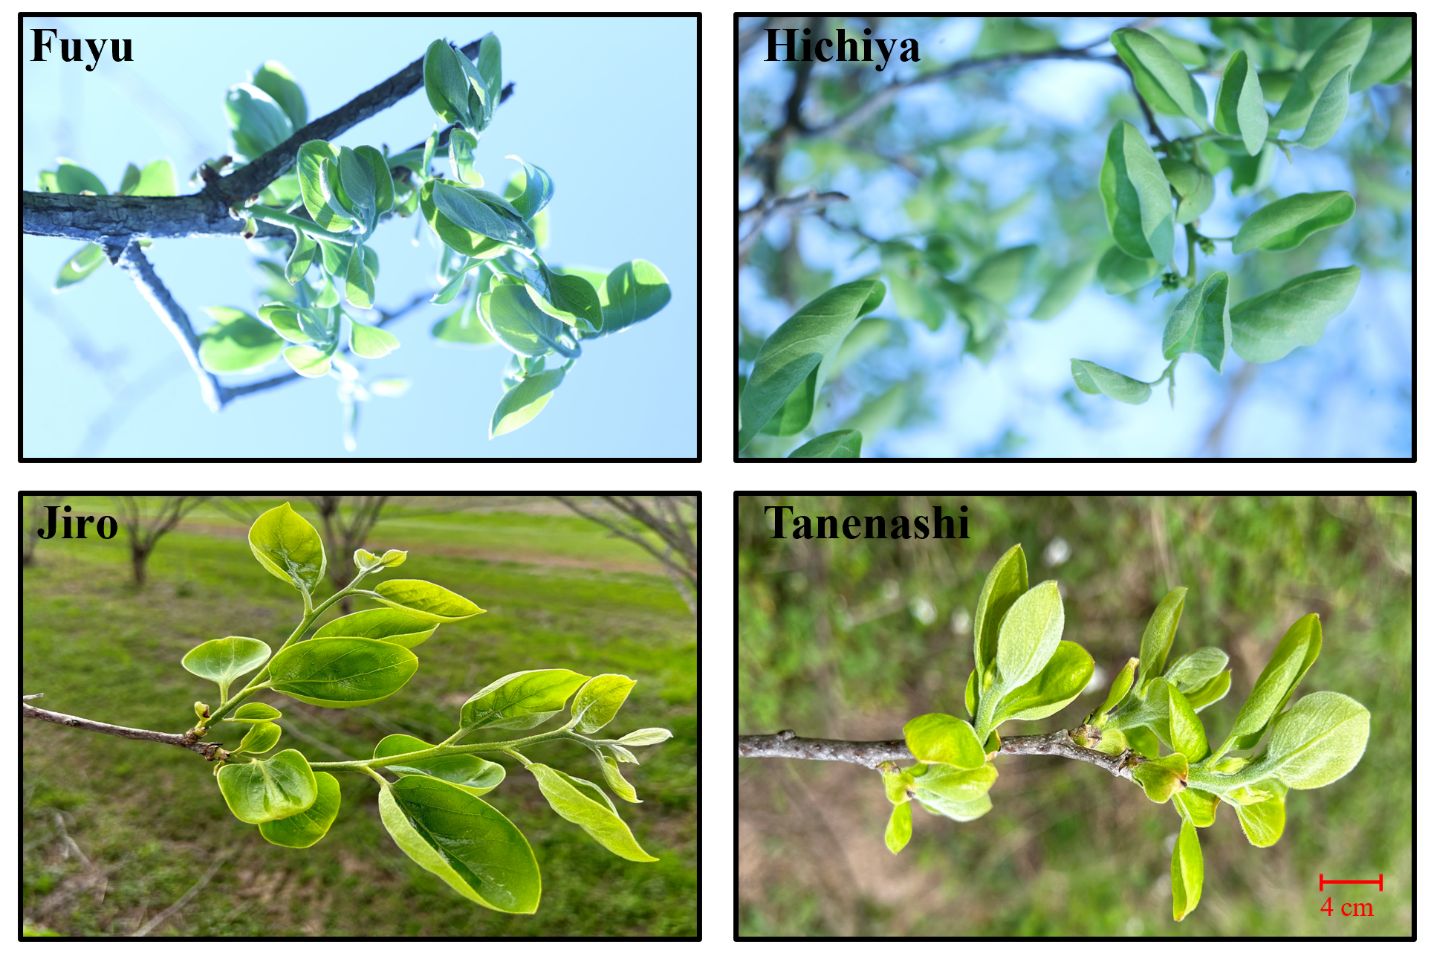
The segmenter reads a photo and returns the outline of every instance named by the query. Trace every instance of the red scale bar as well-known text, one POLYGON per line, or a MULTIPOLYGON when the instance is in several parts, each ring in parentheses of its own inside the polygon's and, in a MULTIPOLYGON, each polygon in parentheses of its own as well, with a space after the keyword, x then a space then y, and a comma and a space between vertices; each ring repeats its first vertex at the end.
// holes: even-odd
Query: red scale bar
POLYGON ((1324 891, 1326 885, 1334 884, 1351 885, 1373 885, 1377 886, 1379 892, 1384 892, 1384 874, 1379 874, 1377 879, 1373 880, 1349 880, 1327 879, 1324 875, 1319 873, 1319 892, 1324 891))

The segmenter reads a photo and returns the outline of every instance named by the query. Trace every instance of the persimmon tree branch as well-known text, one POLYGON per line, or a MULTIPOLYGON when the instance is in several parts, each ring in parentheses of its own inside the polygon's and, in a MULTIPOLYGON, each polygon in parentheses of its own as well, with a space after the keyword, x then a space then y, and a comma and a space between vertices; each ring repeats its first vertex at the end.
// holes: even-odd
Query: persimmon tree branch
POLYGON ((32 705, 29 701, 44 696, 37 694, 22 697, 22 716, 26 719, 41 720, 72 728, 134 740, 154 742, 189 750, 199 754, 210 760, 217 759, 223 749, 216 743, 206 743, 191 733, 175 734, 111 724, 44 709, 32 705))
MULTIPOLYGON (((749 758, 775 758, 843 762, 875 769, 886 763, 912 762, 914 758, 904 740, 854 741, 802 738, 788 730, 769 735, 743 735, 738 737, 738 756, 749 758)), ((1047 755, 1093 764, 1118 777, 1133 780, 1132 769, 1140 760, 1135 754, 1112 755, 1077 745, 1065 729, 1050 734, 1002 737, 997 753, 1001 755, 1047 755)))

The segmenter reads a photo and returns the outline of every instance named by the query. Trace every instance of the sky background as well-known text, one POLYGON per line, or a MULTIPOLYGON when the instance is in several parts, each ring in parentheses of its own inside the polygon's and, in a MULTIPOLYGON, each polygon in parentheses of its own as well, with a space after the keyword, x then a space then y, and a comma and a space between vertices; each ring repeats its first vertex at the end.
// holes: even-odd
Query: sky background
MULTIPOLYGON (((133 64, 105 60, 92 72, 58 59, 23 63, 23 188, 38 189, 38 174, 62 155, 92 170, 114 190, 126 163, 171 159, 182 181, 202 163, 231 151, 224 93, 270 58, 283 63, 303 87, 311 121, 410 64, 438 36, 463 44, 494 31, 503 45, 503 77, 517 88, 481 138, 477 167, 499 190, 516 166, 503 157, 515 153, 546 169, 555 182, 548 261, 608 269, 635 257, 653 261, 669 278, 673 299, 663 311, 617 336, 591 341, 544 411, 527 427, 489 442, 486 431, 510 353, 499 345, 477 350, 437 345, 428 329, 454 307, 430 305, 388 326, 403 342, 398 352, 366 366, 373 377, 407 377, 413 385, 401 399, 372 399, 362 411, 355 457, 684 457, 696 454, 696 31, 694 18, 345 18, 320 21, 266 17, 179 19, 26 17, 23 27, 55 26, 61 37, 132 37, 133 64)), ((342 418, 334 379, 302 381, 234 401, 221 414, 210 413, 178 348, 125 274, 107 266, 56 296, 52 280, 79 242, 24 236, 23 419, 25 456, 218 457, 343 457, 342 418)), ((148 253, 157 271, 200 330, 208 323, 203 306, 227 305, 257 312, 259 276, 245 243, 228 239, 158 240, 148 253)), ((393 307, 434 284, 435 246, 424 224, 415 248, 413 218, 384 223, 371 243, 381 257, 377 306, 393 307)), ((421 89, 334 140, 341 145, 384 144, 401 151, 430 132, 436 120, 421 89)), ((286 370, 280 361, 248 376, 226 376, 230 383, 286 370)))
MULTIPOLYGON (((1095 279, 1058 318, 1040 323, 1026 318, 1045 287, 1029 280, 1013 305, 1005 339, 989 363, 963 353, 961 324, 951 321, 936 333, 907 320, 912 352, 937 371, 925 394, 925 421, 865 436, 864 456, 1190 457, 1207 454, 1208 439, 1226 408, 1234 406, 1221 432, 1217 453, 1234 457, 1398 457, 1411 455, 1412 287, 1408 270, 1368 267, 1350 247, 1351 227, 1334 231, 1318 269, 1360 263, 1362 280, 1348 309, 1331 320, 1321 341, 1257 369, 1241 395, 1230 394, 1245 363, 1230 351, 1221 376, 1197 355, 1178 363, 1174 408, 1161 386, 1144 405, 1131 406, 1073 391, 1068 359, 1085 358, 1146 381, 1162 372, 1161 332, 1176 297, 1153 298, 1151 285, 1135 298, 1107 294, 1095 279)), ((1051 135, 1088 138, 1069 152, 1093 192, 1108 136, 1107 98, 1128 88, 1127 76, 1104 65, 1050 61, 1029 63, 996 75, 1010 84, 996 115, 978 106, 989 98, 975 80, 922 86, 899 95, 895 128, 914 129, 932 143, 957 131, 1009 124, 1005 138, 1025 148, 962 152, 955 173, 987 183, 994 207, 1013 202, 1050 174, 1047 144, 1051 135)), ((1277 196, 1328 190, 1357 191, 1345 149, 1368 105, 1367 94, 1356 94, 1345 125, 1331 142, 1317 151, 1295 150, 1295 164, 1278 155, 1270 185, 1277 196)), ((847 171, 810 186, 847 192, 854 200, 839 215, 883 239, 909 230, 902 210, 910 179, 894 170, 871 175, 847 171)), ((903 19, 886 18, 876 35, 919 38, 921 64, 890 63, 887 82, 968 56, 981 31, 981 18, 947 18, 930 30, 911 29, 903 19)), ((834 270, 832 285, 879 273, 877 252, 850 257, 855 243, 805 218, 799 247, 810 268, 834 270)), ((1231 236, 1248 213, 1269 201, 1260 194, 1229 201, 1229 176, 1216 178, 1217 200, 1202 222, 1205 235, 1231 236)), ((1025 212, 1003 224, 999 247, 1049 243, 1050 197, 1041 190, 1025 212)), ((740 284, 740 311, 748 327, 766 335, 791 315, 787 304, 763 296, 747 268, 740 284)), ((763 87, 781 104, 791 78, 790 64, 765 62, 759 45, 740 62, 741 97, 763 87)), ((1066 48, 1091 44, 1134 18, 1037 18, 1038 25, 1054 27, 1066 48)), ((1223 268, 1238 282, 1238 259, 1221 243, 1215 256, 1201 258, 1203 274, 1223 268)), ((1213 40, 1199 20, 1163 17, 1161 25, 1193 39, 1213 40)), ((744 176, 738 202, 743 209, 757 198, 760 186, 744 176)), ((764 232, 779 247, 787 241, 788 221, 774 221, 764 232)), ((1199 75, 1210 104, 1216 97, 1218 78, 1199 75)), ((839 63, 817 66, 814 77, 838 75, 839 63)), ((875 315, 895 318, 889 295, 875 315)), ((840 425, 816 418, 814 433, 840 425)), ((1165 129, 1179 129, 1178 121, 1159 116, 1165 129)), ((1410 240, 1402 240, 1402 253, 1409 268, 1410 240)), ((1402 184, 1410 188, 1411 168, 1404 166, 1402 184)), ((1143 128, 1136 113, 1124 117, 1143 128)))

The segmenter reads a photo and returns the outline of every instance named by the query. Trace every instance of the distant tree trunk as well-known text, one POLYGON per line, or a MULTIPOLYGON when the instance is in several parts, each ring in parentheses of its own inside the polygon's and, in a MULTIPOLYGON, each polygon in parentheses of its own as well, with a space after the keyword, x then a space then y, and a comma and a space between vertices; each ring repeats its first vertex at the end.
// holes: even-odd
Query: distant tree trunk
POLYGON ((132 584, 137 589, 143 589, 148 582, 147 563, 159 540, 176 527, 182 518, 207 499, 207 496, 174 496, 155 498, 152 510, 147 512, 141 506, 139 499, 134 496, 116 496, 116 503, 120 512, 130 550, 132 584))
MULTIPOLYGON (((368 539, 389 497, 385 495, 350 496, 334 495, 306 496, 318 513, 323 527, 324 538, 331 550, 328 559, 328 576, 335 590, 339 590, 346 586, 353 572, 349 564, 353 552, 371 543, 368 539)), ((344 615, 352 612, 352 598, 344 597, 338 606, 344 615)))
POLYGON ((696 523, 696 500, 690 496, 598 496, 590 503, 568 497, 552 496, 570 510, 606 528, 614 535, 637 545, 657 559, 692 614, 697 612, 699 588, 699 552, 696 523))
POLYGON ((150 552, 139 548, 131 547, 131 561, 132 583, 136 589, 141 589, 146 586, 148 578, 147 571, 147 563, 150 552))
POLYGON ((25 514, 25 526, 22 530, 22 567, 32 567, 35 563, 35 556, 39 539, 38 530, 43 526, 46 507, 57 502, 55 498, 35 496, 28 499, 25 514))

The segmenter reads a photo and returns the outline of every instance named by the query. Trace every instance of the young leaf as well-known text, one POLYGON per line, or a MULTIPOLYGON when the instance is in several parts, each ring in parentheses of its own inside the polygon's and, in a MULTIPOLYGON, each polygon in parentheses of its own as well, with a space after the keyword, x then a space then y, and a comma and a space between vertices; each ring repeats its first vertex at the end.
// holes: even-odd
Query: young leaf
POLYGON ((1206 647, 1196 650, 1177 659, 1168 667, 1165 676, 1169 683, 1183 692, 1191 701, 1195 693, 1207 687, 1220 677, 1228 664, 1228 655, 1219 648, 1206 647))
POLYGON ((1184 692, 1197 713, 1225 697, 1230 688, 1232 674, 1228 671, 1220 674, 1207 683, 1196 689, 1184 692))
POLYGON ((545 669, 517 672, 503 677, 476 692, 462 707, 459 726, 467 730, 491 727, 526 729, 536 726, 563 710, 568 698, 588 680, 587 676, 563 669, 545 669))
POLYGON ((282 356, 295 373, 307 378, 320 378, 327 375, 331 367, 332 351, 303 345, 294 345, 283 349, 282 356))
POLYGON ((885 832, 885 843, 890 852, 897 854, 907 845, 912 835, 912 814, 909 802, 904 802, 893 807, 885 832))
POLYGON ((948 765, 961 769, 974 769, 984 765, 985 755, 982 746, 973 729, 967 722, 945 714, 931 713, 913 719, 906 723, 903 731, 906 743, 914 757, 923 763, 948 765))
POLYGON ((369 359, 381 359, 399 347, 400 343, 396 336, 384 329, 350 320, 350 348, 355 355, 369 359))
POLYGON ((644 728, 625 735, 618 739, 618 743, 628 747, 637 747, 658 745, 672 738, 672 732, 664 728, 644 728))
POLYGON ((1103 702, 1092 714, 1089 722, 1096 723, 1105 717, 1126 698, 1132 687, 1139 659, 1135 657, 1128 660, 1120 671, 1110 683, 1109 690, 1103 702))
POLYGON ((1352 770, 1362 757, 1369 736, 1370 714, 1365 707, 1347 695, 1324 691, 1310 694, 1298 701, 1273 723, 1265 754, 1257 763, 1265 763, 1270 773, 1288 787, 1294 789, 1313 789, 1328 785, 1352 770))
POLYGON ((459 187, 443 181, 433 181, 431 196, 437 210, 454 224, 471 233, 527 250, 535 249, 535 239, 528 224, 506 202, 495 195, 479 189, 459 187))
POLYGON ((1215 370, 1220 372, 1230 337, 1230 324, 1227 311, 1228 277, 1225 272, 1214 272, 1197 285, 1178 303, 1170 317, 1163 336, 1164 358, 1171 359, 1186 352, 1194 352, 1206 358, 1215 370))
POLYGON ((1269 847, 1279 841, 1285 827, 1285 804, 1286 786, 1278 781, 1270 780, 1256 786, 1233 791, 1228 796, 1233 805, 1242 828, 1250 844, 1256 847, 1269 847))
POLYGON ((1215 822, 1216 811, 1220 801, 1216 795, 1196 789, 1186 789, 1173 795, 1172 800, 1181 817, 1199 828, 1210 828, 1215 822))
POLYGON ((349 708, 367 705, 391 696, 404 686, 418 668, 418 658, 410 651, 400 645, 360 638, 331 638, 294 644, 280 651, 271 661, 269 671, 272 689, 304 702, 327 708, 349 708))
POLYGON ((836 458, 849 459, 856 459, 860 458, 862 436, 860 432, 855 430, 836 430, 817 436, 794 449, 787 457, 793 459, 808 459, 815 458, 832 459, 836 458))
POLYGON ((1151 384, 1130 377, 1087 360, 1070 359, 1071 373, 1075 385, 1086 394, 1102 394, 1121 402, 1134 405, 1146 403, 1151 394, 1151 384))
POLYGON ((406 776, 379 791, 379 809, 382 822, 398 847, 415 862, 444 881, 461 896, 484 907, 506 913, 535 913, 542 893, 540 872, 529 842, 507 818, 484 801, 458 787, 433 777, 406 776))
POLYGON ((252 160, 286 141, 295 132, 292 122, 279 104, 263 90, 252 84, 237 84, 228 90, 224 101, 236 149, 242 158, 252 160))
POLYGON ((598 758, 603 775, 608 787, 620 798, 628 803, 637 804, 642 802, 638 797, 634 786, 622 776, 617 758, 607 754, 600 754, 598 758))
POLYGON ((580 687, 572 701, 572 715, 577 721, 575 728, 579 733, 588 734, 600 730, 613 720, 630 693, 636 682, 625 675, 603 674, 592 678, 580 687))
POLYGON ((1006 693, 1034 678, 1043 669, 1058 648, 1064 624, 1064 612, 1057 582, 1046 581, 1028 590, 1012 603, 1000 622, 994 663, 995 683, 1004 687, 1006 693))
POLYGON ((1317 99, 1298 144, 1306 148, 1317 148, 1331 140, 1345 119, 1348 107, 1350 68, 1345 68, 1334 76, 1317 99))
POLYGON ((282 715, 280 711, 268 704, 260 702, 249 702, 238 707, 230 716, 223 718, 225 722, 254 723, 266 722, 279 719, 282 715))
POLYGON ((1204 872, 1202 854, 1196 828, 1192 822, 1184 820, 1173 850, 1171 864, 1174 921, 1181 921, 1198 906, 1202 889, 1204 872))
POLYGON ((963 822, 976 819, 989 811, 991 802, 987 794, 997 777, 997 769, 991 764, 987 763, 977 769, 963 770, 941 765, 930 765, 925 774, 913 779, 913 798, 932 813, 963 822))
POLYGON ((254 73, 253 85, 264 91, 280 106, 295 130, 307 125, 307 111, 306 102, 299 85, 294 78, 280 62, 270 60, 264 63, 260 69, 254 73))
MULTIPOLYGON (((443 754, 438 756, 422 757, 385 765, 383 769, 399 775, 419 775, 437 778, 459 787, 475 796, 481 796, 496 788, 505 779, 505 769, 501 765, 484 759, 474 754, 443 754)), ((429 749, 434 746, 414 736, 403 734, 390 734, 378 742, 372 755, 376 759, 394 757, 429 749)))
POLYGON ((1208 754, 1209 750, 1205 729, 1185 695, 1172 684, 1168 682, 1169 712, 1169 742, 1175 751, 1184 755, 1190 763, 1198 762, 1208 754))
POLYGON ((373 639, 399 645, 410 649, 420 645, 430 637, 439 625, 430 619, 391 608, 381 608, 361 611, 335 619, 322 626, 313 636, 317 639, 344 637, 373 639))
POLYGON ((430 105, 439 118, 446 124, 460 123, 470 128, 476 126, 468 106, 468 80, 461 62, 466 57, 444 40, 434 40, 429 46, 424 56, 423 69, 424 88, 430 105))
POLYGON ((512 432, 528 424, 542 411, 564 379, 565 369, 557 368, 542 371, 525 377, 502 396, 494 410, 489 427, 489 438, 495 438, 512 432))
POLYGON ((460 621, 486 612, 465 598, 447 589, 426 581, 396 579, 381 582, 374 588, 373 597, 381 603, 404 612, 415 618, 441 623, 460 621))
POLYGON ((1364 17, 1357 17, 1349 20, 1319 46, 1296 76, 1273 122, 1278 129, 1298 129, 1306 124, 1317 100, 1334 77, 1344 69, 1353 68, 1359 63, 1368 45, 1371 33, 1371 19, 1364 17))
POLYGON ((1233 252, 1241 253, 1260 248, 1275 251, 1295 248, 1316 232, 1337 226, 1351 219, 1355 210, 1355 201, 1350 193, 1342 191, 1299 194, 1279 199, 1255 212, 1243 223, 1233 241, 1233 252))
POLYGON ((1064 708, 1081 694, 1092 677, 1095 665, 1092 656, 1078 644, 1068 641, 1060 641, 1053 656, 1036 677, 1005 695, 999 703, 994 716, 995 727, 1009 720, 1037 720, 1050 716, 1064 708))
POLYGON ((260 564, 277 578, 307 593, 312 593, 323 579, 326 566, 326 558, 321 538, 311 524, 295 512, 287 502, 264 513, 254 522, 249 532, 249 541, 252 552, 260 564))
POLYGON ((553 195, 554 187, 550 176, 543 168, 528 163, 519 156, 509 154, 507 158, 522 165, 521 185, 509 201, 525 219, 530 220, 544 209, 553 195))
POLYGON ((1167 593, 1155 609, 1142 635, 1139 655, 1140 669, 1134 689, 1135 693, 1143 689, 1149 681, 1162 675, 1178 626, 1183 609, 1187 592, 1187 587, 1178 587, 1167 593))
POLYGON ((1293 624, 1284 635, 1253 687, 1237 716, 1223 751, 1251 749, 1261 740, 1269 723, 1283 708, 1293 692, 1320 653, 1322 634, 1319 616, 1315 613, 1306 615, 1293 624))
POLYGON ((219 686, 221 695, 226 699, 229 687, 235 679, 262 666, 269 658, 272 652, 267 643, 248 637, 232 636, 203 642, 186 653, 181 662, 184 669, 197 676, 215 683, 219 686))
POLYGON ((1123 295, 1132 293, 1146 286, 1160 274, 1161 267, 1154 259, 1131 257, 1114 244, 1104 252, 1098 261, 1096 269, 1098 280, 1106 292, 1113 295, 1123 295))
POLYGON ((1193 223, 1210 207, 1215 197, 1215 186, 1213 177, 1196 164, 1175 158, 1162 158, 1160 164, 1171 188, 1179 197, 1174 221, 1178 224, 1193 223))
POLYGON ((1218 131, 1241 139, 1250 157, 1258 155, 1265 141, 1269 123, 1261 87, 1256 70, 1249 64, 1246 51, 1237 50, 1225 65, 1214 112, 1214 125, 1218 131))
POLYGON ((1036 248, 1032 245, 1022 245, 997 251, 980 262, 970 275, 966 283, 969 289, 991 302, 1006 306, 1012 301, 1022 288, 1023 278, 1036 254, 1036 248))
POLYGON ((1112 128, 1100 177, 1100 190, 1111 235, 1119 247, 1129 256, 1169 263, 1173 252, 1173 211, 1169 184, 1154 154, 1140 134, 1129 123, 1120 121, 1112 128))
POLYGON ((281 752, 268 759, 226 765, 220 768, 217 775, 218 787, 231 812, 243 823, 260 824, 293 816, 311 807, 317 799, 317 786, 314 775, 305 757, 298 751, 290 749, 281 752))
POLYGON ((221 373, 246 371, 260 367, 277 358, 284 347, 284 340, 267 325, 243 311, 225 307, 208 307, 204 310, 215 320, 215 324, 206 329, 200 336, 199 359, 206 370, 221 373))
POLYGON ((1404 68, 1409 67, 1413 47, 1412 18, 1408 16, 1373 17, 1372 30, 1366 51, 1356 66, 1351 78, 1351 93, 1360 92, 1376 84, 1392 82, 1404 68))
POLYGON ((54 284, 54 290, 59 291, 81 281, 91 274, 107 261, 103 248, 98 243, 87 243, 82 247, 62 265, 54 284))
POLYGON ((598 843, 619 857, 635 862, 654 862, 658 859, 642 849, 628 827, 610 805, 595 800, 577 784, 594 785, 542 764, 531 763, 526 766, 536 779, 543 796, 558 815, 582 828, 598 843))
POLYGON ((1302 275, 1273 290, 1233 306, 1230 313, 1233 349, 1246 361, 1259 363, 1278 361, 1297 347, 1315 344, 1321 337, 1328 322, 1348 306, 1359 284, 1360 270, 1356 265, 1338 269, 1329 269, 1302 275))
POLYGON ((278 724, 271 722, 259 722, 252 725, 242 739, 234 753, 262 754, 266 753, 275 747, 281 736, 281 729, 278 724))
POLYGON ((259 824, 259 832, 264 839, 274 845, 297 849, 305 849, 318 843, 326 834, 337 817, 341 807, 341 788, 335 776, 326 772, 314 773, 317 797, 311 806, 297 814, 282 819, 259 824))
POLYGON ((1094 275, 1099 260, 1095 256, 1087 255, 1073 261, 1057 272, 1031 312, 1030 318, 1036 320, 1049 320, 1062 313, 1088 284, 1094 275))
POLYGON ((1196 81, 1172 52, 1155 37, 1136 29, 1127 28, 1114 31, 1109 40, 1121 60, 1128 66, 1139 94, 1157 112, 1194 119, 1201 126, 1206 127, 1207 104, 1205 95, 1196 81))
POLYGON ((1147 759, 1133 767, 1132 771, 1134 780, 1144 791, 1147 798, 1156 803, 1166 803, 1173 794, 1185 788, 1188 771, 1188 760, 1182 753, 1174 753, 1167 756, 1147 759))
MULTIPOLYGON (((862 280, 838 286, 813 300, 780 326, 765 342, 757 355, 747 384, 740 397, 741 420, 738 444, 743 449, 774 418, 789 398, 802 388, 812 396, 819 393, 821 368, 838 350, 845 337, 862 316, 876 308, 882 300, 885 292, 883 284, 874 280, 862 280)), ((804 421, 800 429, 809 424, 809 415, 802 415, 804 421)))
POLYGON ((1028 590, 1027 561, 1021 545, 1016 544, 1002 555, 985 578, 975 606, 973 625, 975 660, 975 673, 980 677, 992 668, 998 644, 999 627, 1012 604, 1028 590))
POLYGON ((296 169, 302 202, 310 217, 322 228, 341 233, 351 229, 353 221, 339 214, 330 202, 331 196, 323 177, 324 163, 336 161, 339 155, 339 149, 326 141, 312 140, 301 145, 297 154, 296 169))

